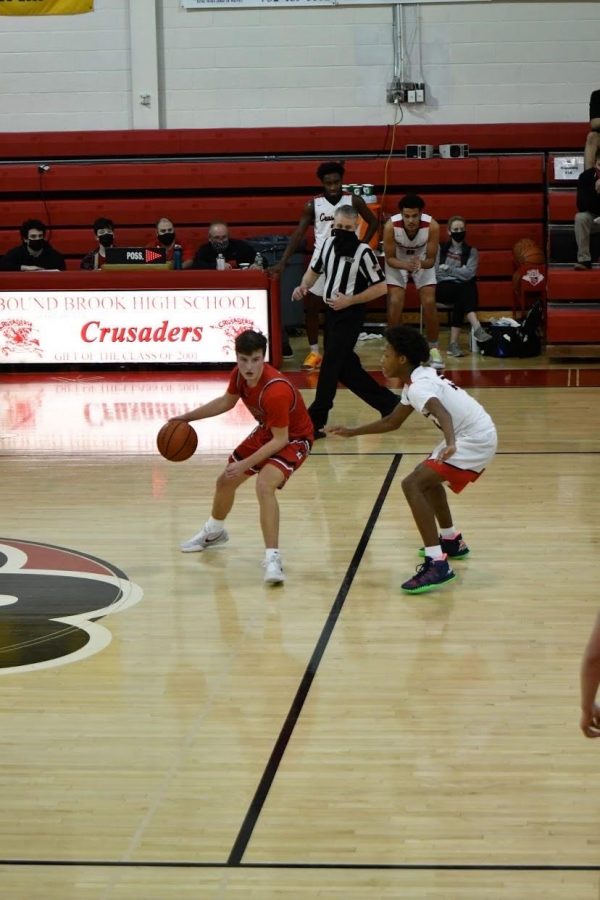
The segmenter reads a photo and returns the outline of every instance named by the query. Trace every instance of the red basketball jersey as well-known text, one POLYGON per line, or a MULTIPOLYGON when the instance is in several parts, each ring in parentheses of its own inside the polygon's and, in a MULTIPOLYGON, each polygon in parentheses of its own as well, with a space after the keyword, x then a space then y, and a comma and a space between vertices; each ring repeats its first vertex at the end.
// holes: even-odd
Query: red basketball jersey
POLYGON ((313 426, 302 397, 289 380, 270 364, 265 363, 261 377, 256 386, 250 387, 240 374, 238 365, 232 371, 227 391, 240 396, 245 405, 260 425, 268 429, 287 427, 290 440, 307 438, 313 440, 313 426))

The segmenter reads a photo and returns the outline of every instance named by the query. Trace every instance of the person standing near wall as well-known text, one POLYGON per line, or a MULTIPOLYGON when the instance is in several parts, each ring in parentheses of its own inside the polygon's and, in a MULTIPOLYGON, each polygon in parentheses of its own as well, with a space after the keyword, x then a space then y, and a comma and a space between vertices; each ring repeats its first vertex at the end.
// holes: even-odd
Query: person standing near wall
MULTIPOLYGON (((342 185, 345 168, 341 162, 324 162, 318 167, 316 174, 322 185, 324 191, 306 203, 297 227, 291 237, 280 261, 269 269, 269 275, 280 275, 290 258, 299 247, 309 227, 314 226, 314 246, 313 261, 317 258, 326 239, 330 237, 336 212, 342 205, 351 205, 368 226, 363 240, 367 245, 376 232, 378 225, 377 218, 360 196, 343 192, 342 185)), ((319 316, 324 310, 323 299, 324 279, 320 276, 312 285, 303 298, 307 336, 309 345, 309 352, 303 363, 303 368, 318 369, 323 361, 319 349, 319 316)))
POLYGON ((391 217, 385 225, 383 234, 386 278, 388 289, 388 326, 393 327, 401 324, 407 286, 409 279, 413 280, 418 293, 419 301, 423 309, 426 333, 430 348, 431 366, 443 371, 444 363, 439 350, 439 324, 435 293, 436 278, 435 265, 439 244, 439 225, 432 217, 424 213, 425 201, 417 194, 408 194, 399 201, 399 213, 391 217))

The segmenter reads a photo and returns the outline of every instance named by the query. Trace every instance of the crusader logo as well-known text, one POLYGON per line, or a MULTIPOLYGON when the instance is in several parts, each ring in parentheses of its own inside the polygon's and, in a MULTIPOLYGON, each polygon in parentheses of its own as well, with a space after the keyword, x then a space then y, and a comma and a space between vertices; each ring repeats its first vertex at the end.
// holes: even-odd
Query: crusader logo
POLYGON ((235 318, 224 319, 214 325, 210 328, 221 330, 225 334, 227 341, 222 347, 223 352, 229 352, 234 349, 236 337, 244 331, 249 330, 253 330, 255 326, 253 321, 249 319, 241 317, 233 317, 235 318))
POLYGON ((23 353, 32 352, 39 356, 43 355, 39 340, 33 336, 33 326, 32 322, 22 319, 10 319, 0 322, 0 353, 4 356, 9 356, 16 353, 23 353))
POLYGON ((96 621, 128 608, 141 600, 143 591, 114 565, 75 550, 24 540, 0 538, 0 674, 37 670, 82 660, 104 649, 112 639, 111 631, 96 621))

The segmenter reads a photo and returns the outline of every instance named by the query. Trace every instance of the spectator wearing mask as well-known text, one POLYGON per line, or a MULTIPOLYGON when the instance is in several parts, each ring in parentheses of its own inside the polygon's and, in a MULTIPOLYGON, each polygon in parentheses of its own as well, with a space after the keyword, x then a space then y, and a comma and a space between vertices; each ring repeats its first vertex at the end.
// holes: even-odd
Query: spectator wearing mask
POLYGON ((588 270, 592 268, 590 245, 590 235, 600 232, 600 146, 596 152, 593 166, 583 171, 580 175, 577 182, 577 207, 578 211, 575 216, 574 225, 577 248, 577 261, 574 268, 578 270, 588 270))
POLYGON ((450 341, 448 349, 448 356, 459 357, 464 356, 459 346, 460 329, 466 316, 476 339, 481 342, 489 340, 491 336, 482 327, 476 315, 478 307, 478 293, 476 279, 479 261, 478 250, 469 246, 466 241, 466 219, 457 215, 451 217, 447 224, 449 240, 440 244, 436 261, 436 302, 452 306, 450 341))
POLYGON ((193 258, 191 254, 181 242, 177 240, 175 227, 172 221, 166 217, 162 217, 156 224, 156 242, 155 246, 158 248, 165 248, 167 262, 173 263, 173 254, 175 246, 180 245, 182 252, 182 269, 192 268, 193 258))
POLYGON ((22 244, 8 251, 0 261, 0 270, 7 271, 22 271, 29 272, 55 270, 66 270, 65 258, 45 240, 47 229, 46 225, 39 220, 29 219, 24 222, 20 229, 22 244))
POLYGON ((107 218, 102 217, 95 220, 92 227, 97 241, 97 247, 85 254, 80 263, 80 268, 84 270, 100 270, 106 261, 106 248, 114 245, 114 225, 113 221, 107 218))
POLYGON ((252 246, 246 241, 230 238, 228 226, 224 221, 215 221, 210 224, 208 232, 208 243, 201 245, 196 252, 192 264, 193 269, 216 269, 218 257, 223 256, 225 270, 238 267, 242 264, 253 265, 257 253, 252 246))

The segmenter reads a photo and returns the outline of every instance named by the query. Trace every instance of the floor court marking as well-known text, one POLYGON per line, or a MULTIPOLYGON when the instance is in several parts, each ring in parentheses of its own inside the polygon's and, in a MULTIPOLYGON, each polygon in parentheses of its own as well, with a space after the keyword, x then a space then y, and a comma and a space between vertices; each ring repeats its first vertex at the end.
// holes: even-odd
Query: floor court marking
POLYGON ((228 864, 235 866, 240 864, 247 847, 289 741, 292 735, 313 681, 350 589, 401 460, 401 454, 395 454, 391 463, 353 556, 315 647, 255 793, 228 858, 228 864))
POLYGON ((222 869, 233 868, 251 870, 297 870, 306 871, 317 870, 340 871, 455 871, 478 872, 494 871, 503 872, 600 872, 600 865, 542 864, 513 864, 409 863, 288 863, 266 862, 239 863, 208 861, 175 861, 163 860, 155 861, 89 860, 31 859, 0 859, 0 866, 27 867, 67 867, 141 869, 222 869))

